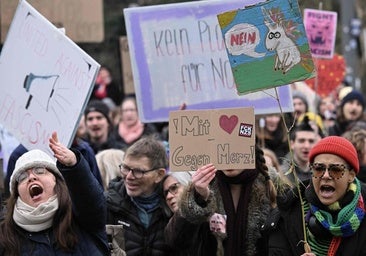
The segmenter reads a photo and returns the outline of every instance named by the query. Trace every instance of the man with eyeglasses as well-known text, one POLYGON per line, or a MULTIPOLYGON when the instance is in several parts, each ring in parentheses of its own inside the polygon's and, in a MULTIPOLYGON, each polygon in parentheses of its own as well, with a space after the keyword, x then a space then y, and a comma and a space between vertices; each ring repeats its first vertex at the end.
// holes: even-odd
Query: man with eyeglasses
POLYGON ((165 175, 168 162, 165 148, 161 142, 152 137, 143 137, 128 148, 125 153, 122 163, 119 165, 121 176, 111 181, 108 189, 106 193, 108 217, 107 222, 109 224, 123 226, 124 240, 124 249, 127 255, 169 255, 170 250, 165 242, 164 235, 164 229, 170 218, 171 212, 164 202, 164 198, 159 188, 161 182, 165 175))

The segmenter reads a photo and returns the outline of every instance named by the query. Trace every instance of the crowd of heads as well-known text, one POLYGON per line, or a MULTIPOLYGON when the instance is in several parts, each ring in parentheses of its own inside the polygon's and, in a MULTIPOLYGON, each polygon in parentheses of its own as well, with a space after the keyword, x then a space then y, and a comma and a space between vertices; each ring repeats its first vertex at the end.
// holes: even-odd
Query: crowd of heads
MULTIPOLYGON (((153 221, 162 222, 157 231, 160 237, 164 233, 162 227, 167 224, 171 215, 184 215, 180 210, 182 201, 191 200, 190 192, 195 191, 193 198, 210 203, 213 192, 218 205, 222 203, 218 210, 228 207, 227 202, 219 202, 221 197, 225 199, 228 195, 225 186, 231 187, 229 194, 233 197, 235 207, 241 197, 245 198, 245 208, 251 203, 250 190, 246 190, 245 185, 263 189, 262 203, 269 207, 264 211, 277 208, 277 198, 279 186, 286 183, 286 190, 300 184, 308 188, 310 179, 312 188, 322 204, 328 206, 342 199, 347 188, 357 177, 362 183, 366 182, 366 138, 365 99, 361 92, 348 88, 339 91, 337 96, 316 97, 317 102, 313 104, 307 98, 306 94, 298 90, 291 91, 294 111, 290 113, 272 113, 256 116, 255 130, 256 144, 256 166, 254 170, 218 170, 212 165, 200 167, 196 172, 169 172, 169 145, 168 138, 159 132, 159 125, 143 123, 139 118, 136 99, 132 96, 127 96, 123 99, 109 98, 111 91, 107 90, 112 81, 107 69, 102 69, 92 98, 86 106, 76 136, 78 140, 84 141, 91 146, 92 152, 88 157, 86 151, 81 152, 84 158, 94 158, 101 178, 100 184, 105 194, 109 216, 107 221, 111 224, 127 223, 134 217, 120 213, 121 209, 136 208, 136 213, 145 228, 153 221), (322 179, 340 180, 337 184, 325 188, 322 179), (150 213, 159 209, 161 215, 158 220, 153 220, 150 213), (337 196, 327 198, 323 195, 330 191, 336 191, 337 196), (234 192, 239 183, 243 186, 240 193, 234 192), (252 182, 244 181, 244 177, 252 182), (130 199, 125 203, 126 198, 130 199)), ((64 193, 68 186, 58 167, 43 151, 27 151, 23 155, 16 159, 15 167, 10 174, 8 208, 7 214, 3 216, 8 225, 14 225, 12 212, 16 209, 19 197, 28 205, 37 208, 32 197, 37 193, 49 193, 49 198, 56 195, 61 209, 65 209, 62 214, 70 217, 58 216, 60 232, 73 233, 66 228, 72 218, 72 198, 64 193), (50 187, 35 186, 30 189, 22 185, 33 176, 41 179, 49 179, 50 187)), ((124 234, 123 249, 127 252, 136 250, 135 244, 127 242, 139 232, 134 230, 124 234)), ((76 244, 76 236, 72 235, 69 240, 64 240, 59 233, 57 238, 65 249, 76 244)), ((231 226, 231 235, 243 234, 231 226)), ((161 244, 157 243, 155 250, 164 250, 161 244)), ((115 225, 108 225, 111 230, 115 229, 115 225)), ((244 214, 248 209, 239 211, 244 214)), ((229 225, 233 225, 230 216, 229 225)), ((244 249, 239 246, 237 250, 244 249)), ((231 252, 229 248, 224 251, 231 252)))

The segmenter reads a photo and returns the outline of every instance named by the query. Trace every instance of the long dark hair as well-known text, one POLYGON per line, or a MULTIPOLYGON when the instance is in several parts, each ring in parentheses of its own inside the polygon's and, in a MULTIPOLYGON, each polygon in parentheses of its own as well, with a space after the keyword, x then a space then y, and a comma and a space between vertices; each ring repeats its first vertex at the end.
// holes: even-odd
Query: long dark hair
POLYGON ((277 194, 277 192, 273 182, 270 177, 269 172, 269 170, 264 157, 264 153, 262 149, 256 143, 255 147, 256 161, 256 168, 260 173, 260 174, 264 176, 265 180, 266 190, 267 195, 270 201, 272 207, 275 207, 277 204, 276 200, 277 194))
MULTIPOLYGON (((76 232, 75 231, 75 226, 72 215, 72 203, 67 186, 64 180, 56 175, 55 174, 56 179, 55 192, 59 201, 59 207, 55 214, 52 227, 56 242, 58 247, 65 251, 71 251, 75 246, 78 241, 76 232)), ((19 255, 21 251, 22 242, 19 228, 13 220, 13 213, 19 194, 16 188, 7 201, 4 219, 0 225, 0 245, 4 250, 6 255, 19 255)))

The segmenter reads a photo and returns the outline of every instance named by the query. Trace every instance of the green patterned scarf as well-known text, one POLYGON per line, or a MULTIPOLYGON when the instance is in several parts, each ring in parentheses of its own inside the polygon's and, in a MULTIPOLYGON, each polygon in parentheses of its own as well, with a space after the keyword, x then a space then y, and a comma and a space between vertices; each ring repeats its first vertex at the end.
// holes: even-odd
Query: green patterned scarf
POLYGON ((324 228, 328 230, 333 236, 340 237, 347 237, 351 236, 356 232, 360 225, 364 217, 365 213, 363 198, 361 195, 361 188, 360 183, 357 178, 355 181, 349 185, 348 189, 347 194, 353 194, 352 200, 349 204, 342 206, 341 202, 337 202, 329 206, 329 211, 321 209, 320 207, 310 202, 310 211, 317 219, 321 223, 324 228), (330 211, 338 211, 337 217, 335 221, 333 221, 332 215, 330 211))

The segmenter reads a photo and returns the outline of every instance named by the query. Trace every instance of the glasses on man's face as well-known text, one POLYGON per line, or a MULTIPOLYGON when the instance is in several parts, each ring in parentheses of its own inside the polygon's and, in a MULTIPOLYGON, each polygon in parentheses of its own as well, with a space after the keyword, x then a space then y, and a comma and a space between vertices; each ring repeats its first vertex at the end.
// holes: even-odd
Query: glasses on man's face
POLYGON ((39 167, 34 167, 23 171, 19 173, 15 179, 19 184, 24 182, 29 178, 29 174, 28 170, 31 170, 32 173, 37 176, 43 175, 47 173, 47 169, 44 167, 43 167, 37 166, 39 167))
POLYGON ((330 177, 334 179, 341 179, 344 174, 346 170, 349 170, 349 167, 348 167, 343 164, 329 164, 328 166, 324 164, 320 163, 314 163, 310 165, 310 168, 312 172, 312 176, 315 178, 322 178, 327 170, 330 177))
POLYGON ((180 188, 180 183, 176 183, 172 184, 172 185, 168 187, 169 188, 163 191, 164 197, 166 198, 169 192, 174 195, 176 195, 178 192, 179 186, 180 188))
POLYGON ((132 168, 128 166, 127 165, 122 163, 122 164, 119 165, 120 170, 123 176, 127 176, 130 171, 131 171, 133 176, 137 179, 141 178, 145 175, 144 174, 155 170, 159 168, 154 168, 147 170, 145 170, 137 168, 132 168))

